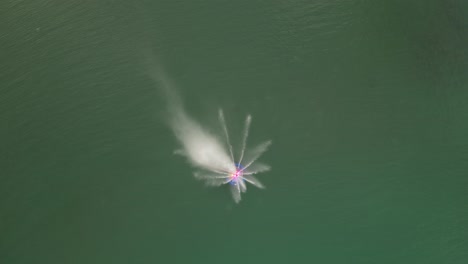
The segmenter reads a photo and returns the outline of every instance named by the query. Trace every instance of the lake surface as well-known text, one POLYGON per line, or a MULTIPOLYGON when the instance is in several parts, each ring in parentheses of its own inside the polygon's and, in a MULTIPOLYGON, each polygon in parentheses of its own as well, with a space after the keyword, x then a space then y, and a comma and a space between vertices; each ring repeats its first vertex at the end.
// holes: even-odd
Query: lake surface
POLYGON ((319 263, 323 264, 342 263, 468 263, 468 2, 460 0, 392 1, 355 1, 335 0, 289 1, 52 1, 3 1, 0 5, 0 243, 0 263, 319 263), (153 69, 148 61, 160 65, 180 93, 189 115, 217 133, 217 110, 223 107, 232 138, 239 139, 245 115, 253 115, 249 146, 270 138, 274 145, 260 160, 272 166, 272 170, 257 177, 266 185, 265 191, 250 186, 239 204, 234 204, 227 187, 207 188, 193 177, 193 169, 183 157, 173 154, 179 145, 167 124, 166 102, 148 73, 153 69))

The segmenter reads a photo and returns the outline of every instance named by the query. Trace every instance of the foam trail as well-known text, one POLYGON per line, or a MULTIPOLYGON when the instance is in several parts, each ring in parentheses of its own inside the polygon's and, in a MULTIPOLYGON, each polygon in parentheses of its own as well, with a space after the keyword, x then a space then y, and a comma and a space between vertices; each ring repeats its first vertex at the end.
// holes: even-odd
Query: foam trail
POLYGON ((266 188, 264 186, 258 179, 251 175, 246 175, 244 176, 244 180, 245 180, 255 186, 262 189, 266 188))
POLYGON ((251 157, 250 157, 248 162, 247 163, 244 167, 244 169, 246 169, 250 167, 268 148, 271 144, 271 141, 269 140, 258 145, 258 146, 251 150, 251 157))
POLYGON ((153 65, 153 69, 150 74, 153 80, 157 83, 160 90, 166 99, 168 108, 169 123, 172 130, 182 147, 183 153, 192 165, 206 170, 227 173, 235 171, 236 169, 235 165, 231 162, 231 158, 226 150, 216 137, 207 131, 196 121, 189 116, 185 111, 181 100, 177 93, 175 87, 160 67, 153 65))
POLYGON ((257 163, 259 162, 251 164, 248 168, 244 168, 243 171, 243 175, 251 175, 268 171, 272 168, 270 166, 262 163, 257 163))
POLYGON ((251 121, 251 117, 252 116, 248 115, 245 122, 244 129, 242 144, 242 147, 239 162, 238 160, 238 164, 241 164, 243 159, 246 146, 246 144, 249 132, 251 121))
POLYGON ((229 134, 227 128, 227 127, 222 109, 219 109, 218 114, 219 112, 219 119, 222 127, 224 131, 226 142, 229 148, 232 163, 234 163, 235 162, 233 152, 233 148, 230 142, 229 134))

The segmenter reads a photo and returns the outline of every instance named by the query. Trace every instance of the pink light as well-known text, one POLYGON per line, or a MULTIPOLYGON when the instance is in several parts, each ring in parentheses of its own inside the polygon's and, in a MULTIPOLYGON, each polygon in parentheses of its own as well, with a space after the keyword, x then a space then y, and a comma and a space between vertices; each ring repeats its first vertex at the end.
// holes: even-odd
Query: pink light
POLYGON ((231 175, 232 180, 233 179, 237 179, 238 177, 242 177, 243 173, 243 170, 239 169, 236 169, 236 172, 231 175))

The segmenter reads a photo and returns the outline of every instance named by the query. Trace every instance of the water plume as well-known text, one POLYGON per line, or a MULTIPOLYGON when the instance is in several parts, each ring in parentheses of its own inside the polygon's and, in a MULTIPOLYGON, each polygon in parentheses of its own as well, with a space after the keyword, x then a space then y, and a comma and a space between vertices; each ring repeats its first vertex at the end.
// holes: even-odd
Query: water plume
POLYGON ((206 129, 186 112, 181 99, 176 88, 160 67, 153 66, 150 75, 155 82, 165 99, 167 104, 169 125, 181 146, 179 153, 186 157, 190 164, 199 170, 194 173, 195 179, 204 180, 207 186, 220 186, 225 184, 229 184, 234 201, 237 203, 241 200, 241 193, 246 191, 246 187, 245 181, 259 188, 264 188, 264 185, 252 175, 270 170, 270 166, 254 162, 265 152, 270 145, 272 141, 267 141, 250 150, 247 149, 247 141, 252 117, 248 114, 245 121, 239 160, 236 161, 230 139, 223 111, 219 108, 218 115, 219 121, 223 131, 225 140, 224 144, 218 140, 218 138, 206 129))

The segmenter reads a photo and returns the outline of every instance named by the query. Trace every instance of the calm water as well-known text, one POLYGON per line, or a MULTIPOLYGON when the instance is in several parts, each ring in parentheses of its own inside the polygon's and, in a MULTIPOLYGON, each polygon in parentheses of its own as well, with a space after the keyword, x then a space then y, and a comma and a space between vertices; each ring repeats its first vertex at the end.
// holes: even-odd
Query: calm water
POLYGON ((334 0, 292 1, 2 1, 0 7, 0 263, 408 263, 468 263, 468 2, 460 0, 392 1, 356 1, 334 0), (239 205, 234 205, 227 188, 208 189, 192 177, 192 169, 183 158, 172 154, 178 145, 165 123, 165 105, 154 82, 146 76, 148 50, 152 50, 183 96, 189 113, 209 127, 216 127, 217 107, 223 107, 233 136, 241 131, 242 120, 248 112, 253 115, 250 143, 272 138, 274 146, 261 160, 273 166, 273 170, 259 176, 267 190, 250 188, 239 205))

